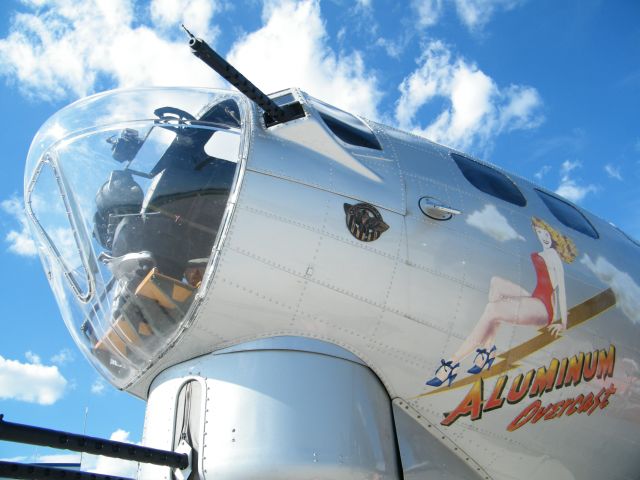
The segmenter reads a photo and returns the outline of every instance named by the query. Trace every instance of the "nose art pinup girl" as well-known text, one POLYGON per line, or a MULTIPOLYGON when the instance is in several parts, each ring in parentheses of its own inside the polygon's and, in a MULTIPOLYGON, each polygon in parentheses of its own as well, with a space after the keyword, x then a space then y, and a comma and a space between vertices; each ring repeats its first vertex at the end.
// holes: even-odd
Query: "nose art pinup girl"
POLYGON ((490 368, 495 359, 497 350, 494 342, 500 323, 539 327, 547 326, 548 331, 556 337, 567 327, 567 308, 563 262, 572 263, 578 253, 572 240, 561 234, 543 220, 533 217, 532 226, 542 246, 542 251, 531 253, 531 258, 537 277, 536 287, 532 293, 517 284, 496 276, 491 279, 487 306, 471 333, 448 361, 442 360, 433 378, 427 381, 426 385, 438 387, 447 381, 449 386, 456 377, 460 362, 475 350, 476 354, 473 364, 467 373, 475 374, 480 373, 485 367, 490 368), (552 323, 559 318, 560 323, 552 323))

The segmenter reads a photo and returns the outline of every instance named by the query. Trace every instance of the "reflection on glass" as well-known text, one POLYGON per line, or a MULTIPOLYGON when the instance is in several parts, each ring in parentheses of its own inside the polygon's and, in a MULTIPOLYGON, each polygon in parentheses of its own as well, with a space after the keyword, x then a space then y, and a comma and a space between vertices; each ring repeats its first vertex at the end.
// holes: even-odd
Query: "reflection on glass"
POLYGON ((209 99, 206 106, 194 114, 173 106, 154 109, 157 120, 131 123, 124 128, 104 128, 65 139, 47 150, 31 174, 27 195, 27 209, 38 236, 45 266, 55 295, 74 338, 109 379, 121 387, 171 342, 183 322, 202 282, 232 189, 239 155, 241 132, 240 110, 236 100, 228 97, 209 99))
POLYGON ((64 198, 59 193, 59 179, 56 172, 50 163, 50 159, 46 159, 40 166, 36 184, 37 192, 32 195, 30 205, 35 215, 40 221, 38 225, 42 233, 48 240, 63 267, 64 272, 76 294, 83 299, 89 294, 89 284, 88 273, 82 261, 71 224, 67 206, 64 202, 64 198))

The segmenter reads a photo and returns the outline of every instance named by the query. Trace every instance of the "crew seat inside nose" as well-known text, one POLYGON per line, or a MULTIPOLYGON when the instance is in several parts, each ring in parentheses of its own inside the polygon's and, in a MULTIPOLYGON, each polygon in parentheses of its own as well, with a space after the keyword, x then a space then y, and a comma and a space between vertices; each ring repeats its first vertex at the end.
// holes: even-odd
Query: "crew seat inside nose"
MULTIPOLYGON (((207 155, 204 147, 217 131, 200 128, 183 128, 181 124, 169 123, 172 119, 197 125, 202 123, 215 124, 220 127, 239 127, 239 114, 237 104, 230 99, 214 105, 198 121, 186 112, 171 108, 157 109, 156 113, 160 116, 159 126, 173 131, 177 136, 150 173, 151 185, 142 199, 141 190, 128 170, 112 172, 112 179, 99 191, 96 201, 99 212, 105 210, 104 204, 108 203, 117 223, 111 239, 107 228, 96 226, 102 245, 111 250, 111 256, 118 257, 134 252, 149 251, 162 274, 181 280, 190 261, 209 257, 226 204, 236 168, 236 163, 207 155)), ((109 211, 98 219, 104 225, 104 217, 110 217, 109 211)))
MULTIPOLYGON (((159 118, 154 128, 165 128, 176 134, 175 138, 146 177, 149 185, 145 194, 134 177, 138 172, 126 168, 112 171, 110 178, 97 192, 94 236, 105 250, 99 259, 108 266, 117 283, 112 308, 112 326, 103 338, 93 340, 95 348, 100 349, 106 341, 127 359, 136 355, 136 345, 146 344, 143 351, 171 332, 186 313, 195 291, 200 285, 225 211, 238 162, 210 156, 204 149, 212 137, 225 129, 239 128, 239 110, 234 100, 227 100, 216 104, 197 120, 187 112, 168 107, 155 110, 159 118), (218 130, 198 128, 199 124, 215 126, 218 130)), ((114 368, 110 358, 104 362, 114 368)))

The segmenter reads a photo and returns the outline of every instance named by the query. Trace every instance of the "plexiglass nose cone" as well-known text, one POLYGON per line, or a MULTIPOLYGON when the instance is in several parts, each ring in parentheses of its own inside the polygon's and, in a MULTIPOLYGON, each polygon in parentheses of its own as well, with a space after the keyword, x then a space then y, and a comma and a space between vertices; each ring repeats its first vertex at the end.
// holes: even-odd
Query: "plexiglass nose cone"
POLYGON ((193 310, 192 306, 203 283, 236 178, 242 146, 244 113, 243 100, 233 94, 201 89, 140 89, 109 92, 82 100, 58 112, 40 130, 29 153, 25 182, 26 212, 37 241, 44 267, 66 323, 79 347, 108 379, 120 387, 125 387, 174 341, 193 310))

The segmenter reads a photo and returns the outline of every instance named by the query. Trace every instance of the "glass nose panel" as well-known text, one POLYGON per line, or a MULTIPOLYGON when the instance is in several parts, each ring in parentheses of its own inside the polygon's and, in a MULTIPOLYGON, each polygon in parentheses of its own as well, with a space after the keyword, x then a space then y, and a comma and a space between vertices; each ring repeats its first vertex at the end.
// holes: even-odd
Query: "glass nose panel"
POLYGON ((60 178, 58 173, 47 158, 40 166, 28 207, 37 221, 37 227, 46 244, 46 247, 52 250, 54 255, 58 260, 76 295, 83 299, 89 297, 89 276, 83 260, 71 221, 70 211, 60 190, 60 178))
MULTIPOLYGON (((235 98, 208 92, 202 107, 188 109, 161 105, 150 109, 149 120, 132 121, 71 132, 44 151, 28 174, 26 201, 28 217, 35 232, 47 275, 66 323, 74 339, 86 355, 107 378, 118 386, 125 386, 172 343, 189 317, 196 295, 207 277, 206 273, 234 186, 242 145, 242 116, 235 98)), ((98 100, 105 103, 99 112, 111 111, 125 92, 115 92, 98 100)), ((86 106, 81 103, 61 112, 62 118, 87 115, 86 106)), ((149 90, 137 94, 148 95, 148 103, 161 101, 162 94, 149 90)), ((171 100, 179 98, 171 91, 171 100)))

